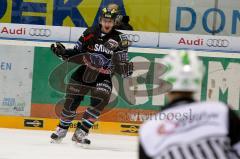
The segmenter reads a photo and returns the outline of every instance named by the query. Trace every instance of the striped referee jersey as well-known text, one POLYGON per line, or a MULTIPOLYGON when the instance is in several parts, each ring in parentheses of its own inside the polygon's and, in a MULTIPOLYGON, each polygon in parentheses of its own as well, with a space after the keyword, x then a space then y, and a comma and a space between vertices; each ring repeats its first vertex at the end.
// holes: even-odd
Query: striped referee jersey
POLYGON ((179 99, 169 104, 159 113, 153 116, 145 123, 141 127, 139 133, 140 138, 139 151, 139 158, 142 159, 240 159, 240 121, 237 115, 224 104, 219 102, 196 102, 191 99, 179 99))

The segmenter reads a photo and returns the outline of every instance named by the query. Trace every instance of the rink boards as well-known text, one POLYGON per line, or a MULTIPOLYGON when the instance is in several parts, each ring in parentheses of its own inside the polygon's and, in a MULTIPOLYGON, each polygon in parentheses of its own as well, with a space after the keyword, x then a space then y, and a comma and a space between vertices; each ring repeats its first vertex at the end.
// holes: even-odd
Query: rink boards
MULTIPOLYGON (((3 128, 15 128, 20 129, 39 130, 55 130, 56 126, 57 125, 59 121, 58 119, 38 118, 16 117, 18 116, 0 116, 0 121, 4 121, 5 122, 0 122, 0 127, 3 128)), ((90 131, 95 133, 108 134, 124 135, 131 136, 137 136, 138 134, 138 130, 140 126, 139 124, 122 123, 114 122, 104 122, 100 121, 100 122, 95 123, 91 130, 90 131)), ((76 127, 78 121, 74 120, 70 127, 69 131, 74 131, 76 127)))
MULTIPOLYGON (((1 80, 0 107, 1 115, 6 115, 0 117, 0 121, 5 121, 0 123, 0 127, 48 130, 53 130, 56 126, 58 122, 57 108, 56 103, 64 98, 64 91, 50 85, 49 77, 53 70, 58 69, 62 62, 52 54, 49 48, 49 42, 40 47, 26 46, 27 42, 18 42, 25 46, 17 46, 12 42, 0 45, 1 64, 0 75, 1 80)), ((146 120, 160 110, 164 105, 166 100, 164 94, 158 94, 153 96, 151 92, 154 82, 161 78, 158 74, 157 63, 160 63, 163 56, 172 50, 166 49, 129 48, 130 58, 134 63, 143 62, 143 71, 135 71, 136 76, 139 76, 139 80, 132 81, 132 79, 124 80, 115 76, 113 80, 114 86, 113 96, 109 105, 110 110, 102 115, 99 122, 94 126, 92 131, 103 133, 130 135, 137 135, 139 124, 146 120), (129 91, 129 84, 134 83, 134 92, 129 91), (137 92, 140 90, 147 96, 138 96, 137 92)), ((205 75, 203 79, 200 93, 197 94, 197 98, 201 100, 219 100, 231 105, 233 109, 239 112, 240 106, 240 72, 240 53, 197 51, 196 53, 200 56, 202 61, 206 68, 205 75)), ((89 97, 82 104, 78 111, 83 112, 89 104, 89 97)), ((75 67, 69 63, 68 67, 70 71, 75 67)), ((66 44, 67 47, 73 47, 69 44, 66 44)), ((73 123, 72 127, 76 126, 73 123)))

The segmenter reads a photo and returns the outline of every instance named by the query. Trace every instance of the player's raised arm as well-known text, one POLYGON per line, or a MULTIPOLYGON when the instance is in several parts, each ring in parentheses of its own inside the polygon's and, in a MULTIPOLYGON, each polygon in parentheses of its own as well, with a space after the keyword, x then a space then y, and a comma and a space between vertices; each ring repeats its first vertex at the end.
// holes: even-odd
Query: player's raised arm
POLYGON ((64 60, 69 59, 69 58, 79 54, 87 52, 90 47, 94 45, 95 41, 94 36, 89 30, 90 29, 86 29, 80 37, 73 48, 67 49, 65 47, 61 42, 56 42, 56 44, 51 44, 51 49, 53 53, 61 59, 64 60))

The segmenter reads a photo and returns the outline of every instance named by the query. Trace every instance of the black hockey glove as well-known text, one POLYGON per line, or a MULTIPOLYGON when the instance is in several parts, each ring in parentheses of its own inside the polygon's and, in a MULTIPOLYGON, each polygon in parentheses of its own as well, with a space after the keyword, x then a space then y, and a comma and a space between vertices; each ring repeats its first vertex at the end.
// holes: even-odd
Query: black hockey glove
POLYGON ((121 75, 122 78, 126 78, 132 75, 133 73, 133 63, 131 62, 123 62, 121 63, 120 63, 117 65, 116 66, 114 70, 116 70, 114 71, 121 75))
POLYGON ((57 56, 64 60, 67 58, 65 53, 66 51, 65 46, 59 42, 56 42, 56 47, 55 44, 52 44, 51 47, 52 52, 57 56))
POLYGON ((112 62, 114 66, 114 72, 118 73, 120 75, 124 78, 131 76, 133 72, 133 63, 128 61, 128 53, 125 51, 120 51, 115 53, 114 53, 112 58, 112 62))

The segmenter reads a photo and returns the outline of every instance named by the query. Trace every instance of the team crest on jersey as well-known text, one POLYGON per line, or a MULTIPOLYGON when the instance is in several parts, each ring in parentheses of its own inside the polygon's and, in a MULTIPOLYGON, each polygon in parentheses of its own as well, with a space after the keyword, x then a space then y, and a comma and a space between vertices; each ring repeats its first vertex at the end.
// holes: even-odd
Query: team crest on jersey
POLYGON ((110 50, 103 45, 101 44, 95 44, 94 51, 99 52, 103 52, 107 54, 113 54, 113 52, 114 51, 110 50))

